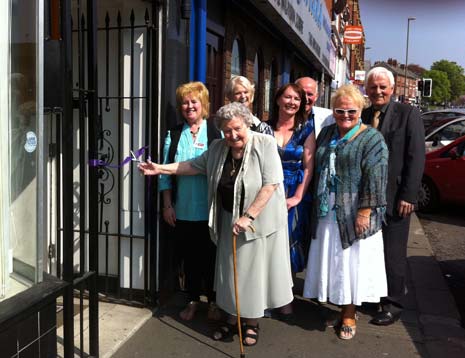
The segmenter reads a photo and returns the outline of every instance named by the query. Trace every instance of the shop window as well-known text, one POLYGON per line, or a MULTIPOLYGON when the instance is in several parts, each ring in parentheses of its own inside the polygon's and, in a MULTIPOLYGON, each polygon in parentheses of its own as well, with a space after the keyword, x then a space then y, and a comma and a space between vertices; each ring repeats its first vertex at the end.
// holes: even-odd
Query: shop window
POLYGON ((254 61, 254 77, 255 91, 253 107, 254 114, 255 114, 260 118, 262 118, 263 112, 263 98, 262 94, 263 80, 263 67, 262 62, 263 64, 262 57, 260 51, 257 51, 254 61))
POLYGON ((242 47, 240 42, 238 38, 236 38, 233 42, 232 50, 231 55, 231 77, 235 75, 243 75, 243 67, 244 59, 242 47))
POLYGON ((271 63, 270 70, 270 75, 268 89, 268 96, 269 100, 265 103, 265 105, 269 111, 269 114, 268 118, 272 118, 273 114, 273 106, 274 106, 273 102, 274 96, 277 90, 277 85, 278 85, 277 81, 278 71, 277 66, 276 59, 273 59, 271 63))
POLYGON ((39 40, 39 27, 43 22, 42 1, 25 0, 21 1, 7 1, 6 11, 0 12, 4 17, 1 22, 0 34, 3 38, 0 42, 0 58, 1 78, 9 78, 9 81, 1 81, 0 87, 1 115, 0 168, 2 172, 0 202, 0 229, 1 233, 0 246, 1 274, 0 299, 7 298, 42 280, 42 260, 39 242, 45 235, 39 235, 37 228, 46 226, 39 223, 44 203, 38 199, 39 187, 42 191, 45 183, 38 177, 39 167, 44 165, 42 146, 43 121, 40 113, 42 93, 42 68, 43 63, 38 54, 42 54, 43 42, 39 40))

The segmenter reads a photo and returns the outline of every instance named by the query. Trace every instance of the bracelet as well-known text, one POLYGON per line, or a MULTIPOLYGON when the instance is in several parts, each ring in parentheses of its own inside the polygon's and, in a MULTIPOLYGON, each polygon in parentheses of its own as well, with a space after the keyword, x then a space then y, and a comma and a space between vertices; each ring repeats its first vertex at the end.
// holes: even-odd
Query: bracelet
POLYGON ((173 208, 172 207, 170 204, 169 206, 163 207, 162 206, 162 210, 165 210, 173 208))
POLYGON ((370 218, 370 216, 369 215, 365 215, 358 213, 357 215, 364 218, 370 218))
POLYGON ((243 215, 244 217, 248 218, 253 221, 255 220, 255 218, 247 212, 244 212, 243 215))

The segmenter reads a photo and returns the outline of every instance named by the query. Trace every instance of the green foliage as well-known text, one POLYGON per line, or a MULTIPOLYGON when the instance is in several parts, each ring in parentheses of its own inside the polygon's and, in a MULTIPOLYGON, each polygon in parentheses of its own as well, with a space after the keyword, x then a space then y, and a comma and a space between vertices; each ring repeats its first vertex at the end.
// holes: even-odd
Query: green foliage
POLYGON ((451 85, 447 73, 442 71, 432 70, 423 72, 423 78, 432 78, 432 96, 428 99, 424 98, 425 101, 432 103, 438 103, 440 104, 444 102, 449 102, 451 97, 451 89, 450 91, 451 85))
MULTIPOLYGON (((453 62, 446 60, 441 60, 433 63, 431 70, 441 71, 446 73, 450 83, 450 100, 453 101, 457 100, 461 95, 465 94, 465 80, 464 69, 455 62, 453 62)), ((433 94, 434 92, 434 81, 433 83, 433 94)))

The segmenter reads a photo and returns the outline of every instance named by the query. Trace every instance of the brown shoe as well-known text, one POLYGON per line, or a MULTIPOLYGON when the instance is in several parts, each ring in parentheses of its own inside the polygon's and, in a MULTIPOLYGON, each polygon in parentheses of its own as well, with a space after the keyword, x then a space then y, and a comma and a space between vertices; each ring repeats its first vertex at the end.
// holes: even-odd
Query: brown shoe
POLYGON ((187 321, 189 321, 193 319, 198 307, 199 302, 193 301, 192 301, 187 304, 187 305, 179 314, 179 316, 182 320, 187 321))
POLYGON ((223 316, 221 311, 219 307, 213 302, 212 301, 209 305, 207 313, 207 319, 210 321, 219 321, 221 320, 223 316))

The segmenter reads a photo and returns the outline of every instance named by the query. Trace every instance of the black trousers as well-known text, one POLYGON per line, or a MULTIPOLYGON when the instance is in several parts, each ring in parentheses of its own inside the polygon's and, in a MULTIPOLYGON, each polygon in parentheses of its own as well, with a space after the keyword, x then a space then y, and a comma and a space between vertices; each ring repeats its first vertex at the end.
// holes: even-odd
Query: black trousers
POLYGON ((410 216, 405 218, 387 215, 386 218, 386 224, 382 227, 384 247, 385 261, 388 289, 388 297, 382 298, 381 302, 383 309, 394 313, 402 311, 403 305, 403 301, 406 294, 406 281, 407 259, 407 247, 410 223, 410 216))
POLYGON ((201 293, 204 293, 210 302, 215 301, 213 286, 214 284, 214 276, 216 253, 216 247, 211 240, 207 221, 191 221, 177 220, 175 228, 176 246, 181 258, 184 262, 185 284, 190 301, 199 301, 201 293))

